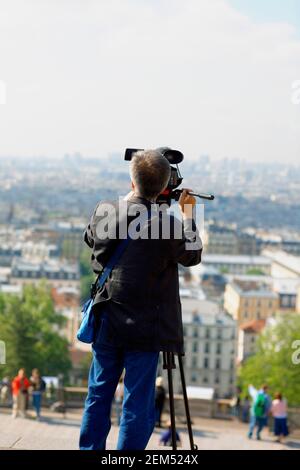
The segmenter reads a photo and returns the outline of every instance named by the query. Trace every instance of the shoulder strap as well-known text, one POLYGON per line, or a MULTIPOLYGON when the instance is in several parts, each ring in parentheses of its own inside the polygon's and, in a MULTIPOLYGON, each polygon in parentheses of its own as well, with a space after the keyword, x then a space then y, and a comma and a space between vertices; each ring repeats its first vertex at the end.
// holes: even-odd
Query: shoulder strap
POLYGON ((102 288, 113 269, 119 259, 126 248, 130 240, 131 239, 127 238, 121 241, 118 245, 114 253, 103 270, 100 276, 98 277, 97 282, 97 289, 101 289, 102 288))
MULTIPOLYGON (((118 261, 121 256, 125 250, 130 240, 129 234, 128 237, 120 242, 117 247, 115 251, 100 275, 99 274, 98 278, 96 282, 97 289, 101 289, 118 261)), ((140 221, 139 226, 143 226, 144 223, 151 218, 151 212, 147 210, 143 215, 140 221)))

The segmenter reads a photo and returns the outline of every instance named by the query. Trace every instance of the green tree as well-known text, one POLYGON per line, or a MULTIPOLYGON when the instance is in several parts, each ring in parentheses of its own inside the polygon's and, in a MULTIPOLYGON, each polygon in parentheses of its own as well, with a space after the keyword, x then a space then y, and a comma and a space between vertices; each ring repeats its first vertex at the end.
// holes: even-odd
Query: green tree
POLYGON ((24 287, 22 296, 0 294, 0 339, 4 341, 6 345, 6 365, 0 367, 0 374, 14 376, 20 367, 25 367, 28 373, 35 367, 40 368, 42 375, 56 375, 61 373, 66 375, 70 369, 71 365, 67 340, 62 337, 59 333, 65 322, 65 318, 60 314, 55 311, 49 289, 44 283, 38 286, 30 285, 24 287))
POLYGON ((270 388, 271 393, 281 391, 287 399, 290 405, 300 405, 300 365, 293 360, 295 341, 300 340, 300 315, 295 313, 278 315, 276 324, 266 327, 259 337, 257 344, 257 353, 244 362, 239 372, 240 381, 245 393, 247 388, 250 383, 257 387, 266 382, 270 388))
POLYGON ((252 268, 248 270, 247 270, 246 274, 249 275, 263 275, 265 274, 261 269, 257 268, 252 268))

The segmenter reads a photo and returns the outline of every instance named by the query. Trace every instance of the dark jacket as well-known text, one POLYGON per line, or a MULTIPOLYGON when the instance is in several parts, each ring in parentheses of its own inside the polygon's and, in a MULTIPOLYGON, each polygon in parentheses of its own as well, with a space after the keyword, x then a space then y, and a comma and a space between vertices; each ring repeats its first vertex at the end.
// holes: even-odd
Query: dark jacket
MULTIPOLYGON (((96 317, 105 311, 108 319, 108 334, 112 343, 130 350, 183 352, 183 334, 181 308, 179 293, 178 262, 184 266, 193 266, 201 262, 202 244, 193 221, 185 221, 184 226, 178 219, 171 215, 162 215, 159 210, 143 225, 143 230, 149 234, 154 225, 159 226, 159 236, 155 239, 145 239, 141 238, 130 240, 126 249, 114 268, 103 289, 97 293, 94 304, 94 310, 96 317), (170 224, 170 235, 167 240, 162 238, 163 217, 168 217, 170 224), (192 249, 186 249, 187 243, 196 240, 197 244, 192 249), (175 238, 177 233, 181 234, 179 238, 175 238)), ((128 218, 128 225, 136 218, 136 210, 140 212, 153 209, 153 204, 145 199, 134 196, 126 204, 128 210, 135 215, 127 217, 127 213, 118 210, 118 202, 109 202, 116 211, 108 215, 98 215, 104 210, 106 203, 101 201, 97 206, 84 235, 85 241, 92 250, 91 262, 94 272, 99 273, 107 263, 119 242, 120 230, 120 223, 128 218), (99 239, 99 227, 106 217, 108 231, 115 239, 108 238, 104 239, 99 239), (114 231, 111 227, 116 227, 114 231)))

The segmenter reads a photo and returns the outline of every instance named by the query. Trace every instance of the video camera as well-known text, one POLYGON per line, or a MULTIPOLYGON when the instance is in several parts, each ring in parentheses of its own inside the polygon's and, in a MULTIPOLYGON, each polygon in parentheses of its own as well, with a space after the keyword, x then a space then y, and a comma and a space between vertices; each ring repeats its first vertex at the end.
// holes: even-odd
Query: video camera
MULTIPOLYGON (((162 147, 155 149, 160 153, 169 161, 171 168, 171 174, 169 182, 167 187, 164 191, 157 199, 157 204, 168 204, 170 207, 172 199, 178 201, 183 190, 181 189, 177 189, 183 181, 183 178, 181 174, 178 165, 184 160, 184 155, 180 151, 172 149, 168 147, 162 147)), ((130 161, 135 153, 139 151, 143 151, 143 149, 139 149, 127 148, 125 152, 125 160, 130 161)), ((209 200, 213 200, 215 195, 209 194, 204 194, 189 192, 190 195, 204 199, 209 200)))

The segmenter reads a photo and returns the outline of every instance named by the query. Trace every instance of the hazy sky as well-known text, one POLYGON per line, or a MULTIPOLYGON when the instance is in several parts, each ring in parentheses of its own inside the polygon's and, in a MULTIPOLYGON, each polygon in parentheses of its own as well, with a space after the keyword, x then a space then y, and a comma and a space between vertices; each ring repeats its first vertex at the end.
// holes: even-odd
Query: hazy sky
POLYGON ((291 102, 292 83, 300 78, 300 20, 298 0, 49 0, 0 0, 0 80, 6 83, 7 101, 0 106, 0 155, 50 155, 57 156, 76 151, 92 156, 99 156, 115 151, 123 151, 127 146, 138 147, 172 146, 181 149, 190 159, 206 152, 216 159, 225 156, 257 160, 300 162, 300 106, 291 102))

